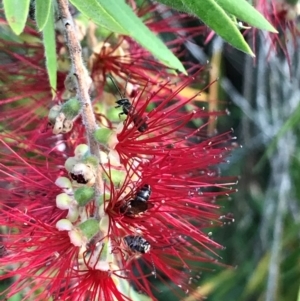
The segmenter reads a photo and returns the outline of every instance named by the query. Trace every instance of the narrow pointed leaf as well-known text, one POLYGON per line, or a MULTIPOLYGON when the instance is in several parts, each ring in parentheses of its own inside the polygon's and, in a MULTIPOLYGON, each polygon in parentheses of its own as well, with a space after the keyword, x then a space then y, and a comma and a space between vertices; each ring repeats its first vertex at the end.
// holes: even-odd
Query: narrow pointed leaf
MULTIPOLYGON (((122 34, 128 34, 127 29, 123 25, 122 20, 116 15, 111 14, 106 8, 101 5, 102 1, 92 0, 70 0, 71 3, 84 15, 89 18, 95 23, 101 26, 103 26, 112 31, 122 34)), ((113 2, 115 1, 110 1, 113 2)))
POLYGON ((226 41, 236 48, 244 52, 254 56, 254 55, 249 46, 244 39, 242 35, 239 31, 236 25, 229 17, 225 11, 218 4, 215 0, 203 0, 199 1, 191 0, 158 0, 162 3, 178 10, 187 12, 193 14, 197 16, 209 27, 213 30, 219 35, 226 41))
POLYGON ((41 31, 43 30, 48 20, 50 14, 50 10, 52 1, 50 0, 35 0, 35 17, 38 29, 41 31))
POLYGON ((156 35, 138 18, 130 7, 126 4, 124 0, 88 0, 84 1, 80 0, 71 0, 72 4, 75 6, 88 17, 92 19, 95 23, 105 27, 117 33, 129 35, 134 39, 142 46, 150 52, 155 57, 167 66, 178 70, 186 74, 186 72, 182 64, 179 60, 156 35), (98 5, 92 4, 96 1, 98 5), (95 13, 97 9, 98 13, 95 13))
POLYGON ((57 66, 56 47, 55 34, 54 21, 54 17, 53 8, 51 5, 50 13, 48 19, 42 32, 43 34, 43 42, 45 49, 46 64, 46 68, 48 73, 49 81, 50 85, 53 90, 52 92, 54 96, 54 91, 56 90, 57 74, 57 66))
POLYGON ((250 4, 245 0, 215 0, 225 11, 233 15, 239 19, 255 27, 260 29, 265 30, 272 32, 277 33, 277 30, 265 19, 263 15, 259 12, 250 4))
POLYGON ((14 33, 18 35, 21 34, 25 26, 29 10, 30 0, 3 0, 4 9, 6 18, 8 22, 14 33))

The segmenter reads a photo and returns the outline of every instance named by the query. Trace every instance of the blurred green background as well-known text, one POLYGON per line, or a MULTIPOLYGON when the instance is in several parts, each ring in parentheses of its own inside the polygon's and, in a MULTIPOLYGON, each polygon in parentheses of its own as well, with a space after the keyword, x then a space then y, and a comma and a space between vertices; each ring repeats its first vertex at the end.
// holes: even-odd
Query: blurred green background
MULTIPOLYGON (((204 44, 205 37, 201 35, 185 41, 184 46, 186 53, 185 60, 204 64, 208 61, 212 69, 208 72, 211 81, 218 77, 218 82, 210 87, 208 94, 208 107, 212 110, 216 108, 228 109, 229 115, 219 119, 216 127, 220 133, 232 128, 240 146, 232 154, 229 164, 221 167, 224 175, 239 175, 238 192, 234 194, 228 202, 222 202, 224 214, 233 214, 235 221, 213 231, 213 238, 227 248, 218 254, 224 258, 220 261, 232 268, 217 267, 213 272, 203 272, 200 276, 198 290, 206 296, 205 300, 216 301, 300 301, 300 250, 299 246, 300 198, 300 143, 299 139, 300 105, 300 78, 299 17, 289 22, 277 23, 278 36, 277 40, 265 33, 245 31, 245 36, 251 46, 255 48, 256 57, 252 58, 234 49, 215 36, 209 43, 204 44)), ((166 291, 159 300, 174 301, 174 297, 166 291)), ((188 25, 198 26, 202 24, 195 21, 188 25)), ((183 301, 193 301, 193 297, 185 297, 183 301)))
MULTIPOLYGON (((213 238, 225 246, 226 250, 219 253, 223 258, 223 263, 231 265, 232 269, 217 268, 214 273, 202 273, 199 290, 211 301, 300 301, 299 288, 300 281, 299 228, 300 215, 299 208, 300 193, 299 136, 300 106, 300 60, 299 46, 292 39, 287 43, 288 57, 278 45, 274 47, 266 35, 265 34, 247 35, 249 43, 256 42, 256 58, 254 59, 239 52, 224 44, 217 36, 206 49, 208 59, 219 71, 218 87, 211 87, 218 90, 219 107, 228 108, 230 115, 222 118, 217 126, 220 132, 232 128, 241 147, 233 152, 229 166, 222 166, 223 174, 239 175, 238 191, 224 207, 224 212, 233 214, 235 222, 213 231, 213 238)), ((298 37, 293 36, 298 43, 298 37)), ((185 299, 191 301, 191 297, 185 299)))

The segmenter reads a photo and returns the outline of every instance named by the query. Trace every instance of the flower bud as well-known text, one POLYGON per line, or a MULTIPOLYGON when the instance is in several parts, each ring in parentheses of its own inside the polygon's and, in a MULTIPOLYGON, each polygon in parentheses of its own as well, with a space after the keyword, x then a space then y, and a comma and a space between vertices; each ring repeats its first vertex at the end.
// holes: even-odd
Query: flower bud
POLYGON ((77 206, 71 206, 69 209, 68 213, 66 218, 71 222, 74 222, 72 223, 76 222, 79 216, 79 211, 77 206))
POLYGON ((78 99, 74 98, 72 98, 63 104, 63 105, 61 109, 61 112, 64 113, 64 114, 67 119, 67 120, 71 120, 75 118, 80 113, 81 105, 78 99))
POLYGON ((108 157, 106 153, 102 151, 99 152, 100 156, 100 159, 102 164, 104 164, 108 163, 108 157))
POLYGON ((110 222, 109 217, 110 216, 106 215, 102 217, 99 224, 100 231, 106 236, 109 231, 110 222))
POLYGON ((81 187, 77 189, 76 190, 74 196, 79 206, 84 206, 93 198, 95 193, 93 188, 89 187, 81 187))
POLYGON ((77 145, 74 152, 75 156, 76 159, 79 160, 83 158, 81 157, 83 157, 89 152, 89 148, 88 145, 84 144, 80 144, 78 145, 77 145))
POLYGON ((71 131, 73 127, 73 121, 71 120, 65 119, 63 123, 63 128, 61 132, 62 133, 67 133, 71 131))
POLYGON ((60 231, 69 231, 73 229, 73 226, 71 222, 67 219, 63 219, 59 220, 56 224, 56 228, 60 231))
POLYGON ((73 195, 73 190, 71 182, 68 178, 64 177, 58 177, 56 181, 55 180, 55 185, 63 189, 64 192, 69 195, 73 195))
POLYGON ((74 246, 80 247, 86 244, 87 242, 86 240, 77 229, 75 229, 71 231, 70 230, 68 234, 71 242, 74 246))
POLYGON ((76 82, 76 78, 73 73, 75 72, 70 72, 67 76, 64 82, 65 87, 72 95, 76 95, 77 86, 76 82))
POLYGON ((55 121, 61 110, 61 105, 54 105, 50 110, 48 116, 48 118, 49 124, 50 122, 53 127, 55 123, 55 121))
POLYGON ((84 156, 83 163, 84 163, 92 168, 96 168, 95 169, 98 167, 99 161, 97 157, 93 155, 89 155, 85 157, 84 156))
POLYGON ((126 171, 117 170, 111 169, 111 172, 109 176, 105 174, 104 173, 104 178, 108 180, 106 181, 111 181, 115 184, 113 185, 117 185, 117 186, 124 182, 125 179, 127 175, 126 171))
POLYGON ((59 209, 64 210, 69 209, 72 202, 72 200, 69 195, 65 193, 62 193, 56 196, 56 205, 59 209))
POLYGON ((70 157, 66 160, 65 165, 65 169, 69 172, 71 172, 74 167, 78 162, 75 157, 70 157))
POLYGON ((112 149, 109 153, 108 156, 111 164, 115 166, 119 166, 121 165, 120 158, 120 157, 117 151, 112 149))
POLYGON ((106 212, 105 211, 105 203, 102 203, 99 207, 98 214, 99 212, 99 216, 101 219, 104 215, 105 217, 106 212))
POLYGON ((107 117, 110 121, 119 122, 120 120, 120 112, 114 108, 112 108, 108 110, 107 113, 107 117))
POLYGON ((97 129, 94 133, 94 137, 96 141, 103 144, 107 144, 108 141, 110 136, 111 136, 112 131, 110 129, 106 128, 101 128, 97 129))
POLYGON ((99 222, 94 219, 89 219, 79 225, 78 227, 81 231, 83 236, 85 236, 87 239, 88 240, 92 239, 99 231, 99 222))

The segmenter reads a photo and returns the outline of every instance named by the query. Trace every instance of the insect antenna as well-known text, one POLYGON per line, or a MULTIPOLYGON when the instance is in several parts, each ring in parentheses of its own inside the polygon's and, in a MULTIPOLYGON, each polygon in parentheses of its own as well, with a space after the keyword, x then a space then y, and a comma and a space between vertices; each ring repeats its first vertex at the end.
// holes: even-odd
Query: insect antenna
MULTIPOLYGON (((108 76, 117 90, 122 100, 123 99, 126 97, 122 94, 122 93, 118 86, 117 85, 111 74, 106 75, 108 76)), ((126 89, 127 84, 128 80, 127 78, 125 88, 126 89)))

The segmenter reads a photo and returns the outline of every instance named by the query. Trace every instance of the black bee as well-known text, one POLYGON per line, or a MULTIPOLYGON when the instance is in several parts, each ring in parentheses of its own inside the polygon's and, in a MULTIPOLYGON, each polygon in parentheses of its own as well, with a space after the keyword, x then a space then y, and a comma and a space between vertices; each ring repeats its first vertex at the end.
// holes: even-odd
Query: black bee
POLYGON ((136 114, 134 114, 133 116, 132 114, 132 119, 134 124, 138 130, 138 131, 142 133, 146 131, 148 128, 148 126, 146 122, 146 118, 140 116, 136 114))
POLYGON ((120 99, 116 101, 117 106, 114 108, 122 108, 122 113, 119 114, 122 115, 128 115, 131 117, 134 124, 140 133, 141 132, 145 132, 148 128, 148 126, 146 122, 146 118, 142 117, 137 114, 134 113, 134 109, 131 103, 128 98, 125 98, 122 94, 120 90, 113 79, 112 76, 108 75, 111 80, 113 84, 116 88, 121 98, 120 99))
POLYGON ((151 246, 149 242, 147 240, 140 236, 129 235, 125 237, 124 236, 124 240, 127 245, 130 249, 131 251, 140 253, 144 254, 149 252, 151 248, 151 246))
POLYGON ((146 184, 142 186, 142 187, 137 193, 134 199, 132 199, 127 202, 121 206, 120 211, 123 214, 130 217, 130 216, 134 216, 144 212, 154 207, 155 206, 147 201, 149 200, 151 193, 151 189, 150 185, 146 184))
POLYGON ((151 195, 151 189, 150 185, 146 184, 137 192, 136 197, 135 199, 139 201, 146 202, 148 201, 151 195))
MULTIPOLYGON (((129 100, 128 98, 122 98, 118 100, 117 99, 116 104, 118 104, 115 108, 123 107, 122 108, 123 112, 119 114, 121 115, 126 114, 124 115, 129 115, 133 109, 132 105, 129 100)), ((120 95, 122 96, 121 93, 120 95)))
MULTIPOLYGON (((124 237, 124 241, 131 251, 135 253, 145 254, 150 252, 151 248, 151 244, 144 238, 140 236, 128 235, 129 236, 124 237)), ((153 267, 153 272, 152 272, 155 278, 156 278, 156 270, 151 253, 150 255, 153 267)))

